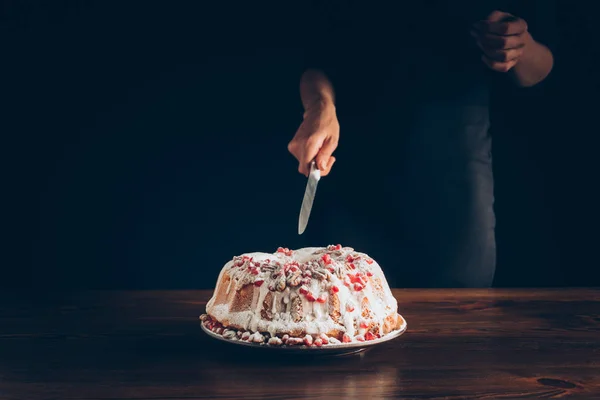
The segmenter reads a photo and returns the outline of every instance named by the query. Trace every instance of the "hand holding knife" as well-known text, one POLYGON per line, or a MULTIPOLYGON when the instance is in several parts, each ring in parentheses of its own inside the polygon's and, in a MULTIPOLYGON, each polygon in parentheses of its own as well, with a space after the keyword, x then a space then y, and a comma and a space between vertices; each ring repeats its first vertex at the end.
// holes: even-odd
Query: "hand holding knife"
POLYGON ((318 182, 321 177, 327 176, 336 160, 333 154, 338 144, 340 128, 333 99, 333 89, 326 76, 318 71, 308 70, 303 75, 301 81, 301 97, 305 110, 302 122, 293 138, 288 145, 288 151, 299 161, 298 171, 308 177, 308 181, 299 218, 298 234, 302 234, 306 228, 311 211, 318 182))

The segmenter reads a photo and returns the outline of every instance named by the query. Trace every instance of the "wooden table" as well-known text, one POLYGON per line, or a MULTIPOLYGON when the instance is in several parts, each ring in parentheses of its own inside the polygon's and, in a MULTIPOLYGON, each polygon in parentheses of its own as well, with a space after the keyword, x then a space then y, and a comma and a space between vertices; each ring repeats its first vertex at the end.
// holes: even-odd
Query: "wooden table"
POLYGON ((591 289, 523 290, 394 290, 408 324, 408 332, 401 337, 362 354, 343 358, 272 358, 260 350, 237 352, 239 346, 222 344, 201 332, 198 317, 211 293, 206 291, 163 291, 87 292, 60 294, 0 293, 0 399, 225 399, 297 399, 302 398, 377 399, 381 398, 422 399, 487 399, 558 398, 600 399, 600 290, 591 289))

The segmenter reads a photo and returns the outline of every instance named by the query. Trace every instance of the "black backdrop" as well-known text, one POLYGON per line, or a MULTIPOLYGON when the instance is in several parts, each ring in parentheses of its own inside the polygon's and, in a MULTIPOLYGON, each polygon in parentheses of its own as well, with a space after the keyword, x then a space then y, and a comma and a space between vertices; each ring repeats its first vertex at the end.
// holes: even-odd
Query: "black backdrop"
MULTIPOLYGON (((253 18, 262 11, 249 6, 226 23, 239 28, 231 32, 212 19, 203 2, 76 2, 4 1, 1 20, 2 160, 2 253, 0 259, 2 287, 138 288, 211 288, 221 266, 235 254, 250 251, 324 244, 311 242, 310 228, 302 238, 296 234, 297 214, 306 180, 295 172, 296 164, 285 148, 302 117, 297 88, 300 57, 293 40, 284 47, 276 41, 289 26, 282 22, 265 28, 253 18), (248 32, 258 32, 271 39, 260 47, 247 45, 258 39, 248 32)), ((598 80, 593 74, 598 58, 588 3, 558 2, 563 70, 550 87, 495 99, 494 148, 498 253, 498 286, 575 285, 599 284, 595 248, 598 239, 596 123, 598 80)))

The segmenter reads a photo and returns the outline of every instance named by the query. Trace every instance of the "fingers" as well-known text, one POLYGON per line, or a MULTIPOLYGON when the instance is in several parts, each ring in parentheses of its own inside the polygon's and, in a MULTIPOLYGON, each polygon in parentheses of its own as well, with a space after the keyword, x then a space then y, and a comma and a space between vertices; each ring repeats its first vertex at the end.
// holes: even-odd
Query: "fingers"
POLYGON ((523 52, 523 47, 517 49, 501 50, 484 50, 485 56, 491 60, 503 63, 507 63, 512 61, 516 61, 522 56, 523 52))
POLYGON ((516 49, 524 46, 525 40, 523 36, 499 36, 491 34, 475 34, 474 36, 477 40, 478 44, 482 49, 499 50, 503 50, 516 49))
POLYGON ((488 57, 485 55, 482 56, 482 61, 490 68, 495 71, 500 72, 507 72, 511 69, 517 64, 518 60, 519 59, 515 59, 510 61, 504 62, 493 60, 488 57))
POLYGON ((324 142, 317 155, 316 158, 317 167, 322 171, 326 170, 330 162, 330 159, 338 144, 337 140, 329 136, 324 142))
POLYGON ((493 11, 485 20, 477 22, 474 26, 478 31, 485 32, 497 35, 504 36, 520 35, 527 31, 528 27, 526 21, 520 18, 508 13, 500 11, 493 11))
POLYGON ((513 68, 524 53, 528 33, 527 23, 523 20, 510 14, 499 11, 495 11, 488 16, 487 20, 479 22, 475 24, 471 34, 477 40, 477 44, 483 53, 482 60, 488 67, 495 71, 502 72, 506 72, 513 68))
POLYGON ((527 31, 528 27, 525 21, 521 19, 517 18, 516 19, 507 21, 499 22, 482 21, 478 23, 477 28, 479 31, 486 32, 497 35, 502 36, 513 36, 520 35, 527 31))
POLYGON ((330 172, 334 163, 335 163, 336 159, 336 158, 332 156, 332 157, 329 158, 329 161, 325 167, 326 168, 321 169, 320 167, 320 173, 321 177, 327 176, 330 172))
POLYGON ((309 113, 305 116, 303 121, 292 140, 288 145, 288 150, 298 161, 298 171, 303 175, 308 176, 311 162, 315 161, 317 167, 321 172, 321 176, 327 175, 336 158, 331 156, 337 147, 339 138, 339 124, 334 113, 323 112, 325 113, 309 113))
POLYGON ((324 140, 320 135, 313 134, 307 139, 303 140, 303 135, 297 135, 288 145, 288 150, 299 162, 298 170, 302 175, 308 176, 310 169, 310 163, 314 160, 323 144, 324 140))

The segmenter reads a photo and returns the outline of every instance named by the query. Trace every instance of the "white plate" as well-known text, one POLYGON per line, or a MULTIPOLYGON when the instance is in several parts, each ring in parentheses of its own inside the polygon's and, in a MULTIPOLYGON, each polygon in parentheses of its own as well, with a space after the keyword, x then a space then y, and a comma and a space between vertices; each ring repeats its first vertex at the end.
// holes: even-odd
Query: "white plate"
POLYGON ((368 348, 394 339, 400 336, 406 331, 407 327, 406 321, 403 317, 403 324, 399 329, 380 338, 363 342, 357 341, 349 343, 329 344, 319 347, 315 346, 295 345, 291 346, 281 345, 269 345, 265 343, 257 343, 244 341, 237 338, 231 339, 226 339, 221 335, 211 331, 200 322, 202 330, 211 337, 220 341, 243 346, 250 348, 257 348, 274 350, 278 350, 282 352, 290 352, 307 354, 332 355, 346 355, 361 352, 368 348))

